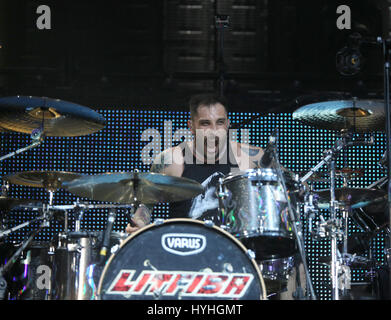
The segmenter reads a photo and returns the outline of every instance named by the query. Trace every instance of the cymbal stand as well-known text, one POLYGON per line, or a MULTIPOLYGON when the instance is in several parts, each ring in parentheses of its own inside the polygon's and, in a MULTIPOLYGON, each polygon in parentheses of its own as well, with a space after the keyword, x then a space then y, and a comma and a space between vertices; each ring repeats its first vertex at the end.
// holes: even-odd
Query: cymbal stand
POLYGON ((44 141, 44 137, 43 130, 40 128, 38 129, 33 130, 32 135, 31 133, 32 142, 31 144, 23 148, 17 150, 1 157, 0 156, 0 161, 2 161, 9 158, 29 150, 34 148, 38 146, 44 141))
POLYGON ((327 222, 322 222, 319 226, 320 237, 327 236, 331 238, 331 271, 332 293, 332 300, 339 300, 338 275, 340 267, 339 261, 337 259, 337 238, 340 233, 339 228, 339 223, 336 218, 336 208, 335 185, 336 174, 335 161, 336 155, 347 146, 347 140, 351 135, 344 133, 341 138, 337 140, 332 148, 326 151, 322 160, 303 177, 299 180, 303 183, 325 164, 329 163, 330 177, 330 220, 327 222))
POLYGON ((85 212, 85 208, 81 207, 77 207, 76 209, 75 216, 76 214, 75 229, 74 231, 78 232, 81 231, 81 221, 85 212))
POLYGON ((345 235, 343 231, 341 231, 342 225, 336 215, 337 205, 335 192, 336 170, 335 163, 337 154, 346 147, 361 144, 373 144, 373 137, 371 137, 371 141, 352 141, 352 134, 343 130, 341 138, 336 141, 333 147, 329 150, 325 151, 323 159, 303 177, 299 180, 303 183, 325 164, 328 164, 330 173, 330 219, 326 223, 323 218, 318 231, 320 237, 328 237, 331 241, 331 268, 332 296, 332 300, 339 300, 340 298, 339 294, 340 288, 345 287, 347 273, 338 256, 337 241, 345 239, 345 235))
MULTIPOLYGON (((277 174, 282 187, 284 192, 285 197, 287 200, 288 211, 291 222, 293 233, 296 239, 296 241, 303 265, 307 283, 307 287, 309 288, 310 297, 312 300, 316 300, 316 296, 313 287, 312 282, 308 268, 306 258, 304 247, 304 242, 302 238, 302 232, 298 232, 297 226, 298 222, 296 220, 296 216, 293 210, 287 189, 284 176, 281 168, 282 168, 279 162, 279 158, 277 148, 273 147, 273 156, 275 163, 277 174)), ((276 129, 277 135, 278 137, 278 132, 276 129)))

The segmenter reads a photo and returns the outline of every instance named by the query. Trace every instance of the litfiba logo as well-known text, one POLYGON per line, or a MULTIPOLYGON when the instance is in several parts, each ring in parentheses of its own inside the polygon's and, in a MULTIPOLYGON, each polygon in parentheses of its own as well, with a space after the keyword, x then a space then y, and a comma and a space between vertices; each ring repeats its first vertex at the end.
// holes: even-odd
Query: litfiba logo
POLYGON ((248 293, 250 286, 254 279, 253 274, 241 273, 210 273, 191 271, 158 271, 142 270, 136 278, 135 276, 136 270, 120 270, 105 293, 111 295, 120 295, 129 299, 133 296, 143 296, 156 297, 157 294, 162 297, 181 295, 182 298, 191 297, 201 297, 231 299, 239 299, 248 293))
POLYGON ((161 243, 164 250, 171 253, 182 256, 192 255, 197 254, 201 252, 205 249, 206 245, 206 240, 205 236, 196 234, 180 233, 171 233, 167 234, 164 234, 161 239, 161 243))

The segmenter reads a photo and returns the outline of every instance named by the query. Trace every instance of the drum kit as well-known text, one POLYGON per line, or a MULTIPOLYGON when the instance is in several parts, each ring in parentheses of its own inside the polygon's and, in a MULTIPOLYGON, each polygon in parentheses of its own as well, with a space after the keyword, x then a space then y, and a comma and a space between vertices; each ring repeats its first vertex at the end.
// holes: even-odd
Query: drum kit
MULTIPOLYGON (((216 193, 219 200, 219 217, 216 221, 184 219, 155 219, 153 223, 130 235, 112 231, 118 208, 126 209, 129 222, 137 207, 190 199, 203 192, 202 185, 193 180, 154 173, 127 172, 90 175, 57 171, 25 171, 4 176, 0 206, 4 216, 14 209, 31 209, 41 213, 39 217, 11 228, 0 225, 0 241, 11 233, 37 222, 38 226, 19 244, 0 243, 0 298, 5 299, 83 300, 222 299, 266 300, 275 290, 272 285, 288 281, 298 256, 306 272, 307 299, 316 299, 306 261, 303 224, 300 217, 300 210, 304 207, 304 215, 311 238, 331 240, 331 254, 325 263, 329 265, 333 300, 341 299, 350 288, 349 268, 355 263, 368 264, 372 261, 349 251, 348 223, 350 217, 367 234, 373 235, 381 230, 389 231, 387 225, 380 226, 375 222, 376 209, 366 211, 365 209, 385 205, 386 193, 382 188, 384 180, 365 189, 348 187, 349 179, 364 172, 350 168, 336 169, 336 158, 345 147, 374 143, 353 138, 354 133, 370 132, 384 128, 383 102, 354 99, 317 103, 304 106, 293 112, 293 119, 318 128, 340 131, 341 135, 332 148, 325 152, 321 162, 302 176, 283 170, 278 161, 277 148, 274 148, 275 167, 254 169, 230 174, 220 180, 216 193), (7 194, 11 184, 45 189, 49 196, 48 205, 36 200, 10 198, 7 194), (87 209, 109 209, 105 231, 83 230, 80 224, 87 209), (64 224, 64 230, 60 232, 47 244, 34 241, 35 236, 44 228, 49 227, 54 215, 59 212, 64 224), (67 205, 54 205, 54 194, 60 188, 77 196, 91 200, 67 205), (330 189, 313 190, 313 182, 322 180, 330 183, 330 189), (322 178, 318 171, 324 164, 329 166, 329 174, 322 178), (322 208, 330 211, 330 219, 326 221, 319 213, 322 208), (69 211, 75 212, 75 225, 69 226, 69 211), (336 188, 337 175, 344 178, 344 187, 336 188), (316 215, 321 220, 313 227, 316 215)), ((0 99, 0 126, 7 130, 31 134, 33 144, 3 157, 3 160, 37 146, 48 136, 73 137, 97 132, 105 126, 105 120, 97 113, 85 107, 60 100, 19 96, 0 99)))

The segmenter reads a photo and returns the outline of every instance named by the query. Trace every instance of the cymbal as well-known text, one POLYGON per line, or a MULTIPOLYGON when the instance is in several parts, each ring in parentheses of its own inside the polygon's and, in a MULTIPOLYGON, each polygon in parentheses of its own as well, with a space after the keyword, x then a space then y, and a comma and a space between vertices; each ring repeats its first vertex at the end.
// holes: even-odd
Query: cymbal
POLYGON ((31 206, 39 207, 42 206, 42 203, 38 201, 29 199, 17 199, 11 198, 4 196, 0 196, 0 210, 5 211, 9 211, 12 209, 19 207, 23 207, 24 205, 31 206))
POLYGON ((97 132, 105 127, 105 120, 103 116, 89 108, 84 106, 62 100, 44 97, 22 96, 15 96, 13 97, 6 97, 0 98, 0 127, 9 130, 24 133, 31 134, 33 130, 40 128, 43 124, 43 131, 46 136, 71 137, 85 135, 97 132))
POLYGON ((344 130, 352 130, 356 132, 364 132, 383 131, 385 128, 385 119, 384 104, 383 100, 360 100, 352 99, 350 100, 339 100, 314 103, 303 106, 293 112, 293 119, 314 127, 322 129, 339 131, 344 130))
MULTIPOLYGON (((364 175, 365 169, 361 168, 355 169, 348 167, 344 167, 340 169, 336 169, 336 176, 355 177, 361 177, 364 175)), ((318 182, 329 182, 330 180, 330 173, 331 172, 328 171, 324 172, 314 172, 308 179, 309 181, 318 182)), ((309 172, 298 172, 299 176, 303 176, 309 172)))
POLYGON ((63 187, 63 183, 71 181, 78 178, 82 177, 82 175, 77 173, 68 172, 60 171, 27 171, 25 172, 21 172, 5 176, 3 179, 13 184, 26 186, 33 187, 44 188, 48 190, 53 191, 63 187))
MULTIPOLYGON (((314 172, 308 179, 309 181, 316 182, 329 182, 330 180, 330 178, 328 176, 328 172, 314 172)), ((307 174, 309 172, 299 172, 298 174, 299 176, 303 176, 307 174)))
POLYGON ((356 177, 360 177, 364 176, 365 170, 364 168, 359 168, 355 169, 348 167, 344 167, 340 169, 335 170, 337 175, 346 176, 350 176, 355 175, 356 177))
POLYGON ((170 176, 168 175, 153 173, 136 173, 130 172, 128 173, 108 173, 82 177, 66 183, 64 187, 66 190, 78 196, 88 198, 94 200, 121 203, 133 203, 137 202, 145 204, 153 204, 161 202, 175 202, 190 199, 204 191, 202 185, 195 181, 190 179, 170 176))
MULTIPOLYGON (((357 188, 344 187, 340 188, 335 188, 335 195, 336 201, 347 204, 354 204, 360 202, 371 201, 377 198, 383 197, 386 193, 382 190, 376 189, 361 188, 357 188)), ((326 189, 322 190, 318 190, 314 192, 319 195, 318 203, 322 204, 328 204, 330 201, 330 189, 326 189)))

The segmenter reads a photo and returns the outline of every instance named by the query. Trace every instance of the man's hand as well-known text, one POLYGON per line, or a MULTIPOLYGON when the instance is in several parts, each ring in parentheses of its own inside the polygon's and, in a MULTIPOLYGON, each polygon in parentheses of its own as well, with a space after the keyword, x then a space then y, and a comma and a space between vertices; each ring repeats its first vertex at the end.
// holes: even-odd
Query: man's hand
POLYGON ((130 224, 128 224, 125 230, 127 233, 131 234, 137 231, 150 223, 150 219, 151 215, 149 210, 146 206, 142 205, 136 210, 136 211, 134 215, 131 219, 133 226, 130 224))
POLYGON ((146 225, 142 220, 137 220, 133 218, 131 218, 133 226, 130 224, 127 225, 126 230, 127 233, 131 234, 137 231, 146 225))

